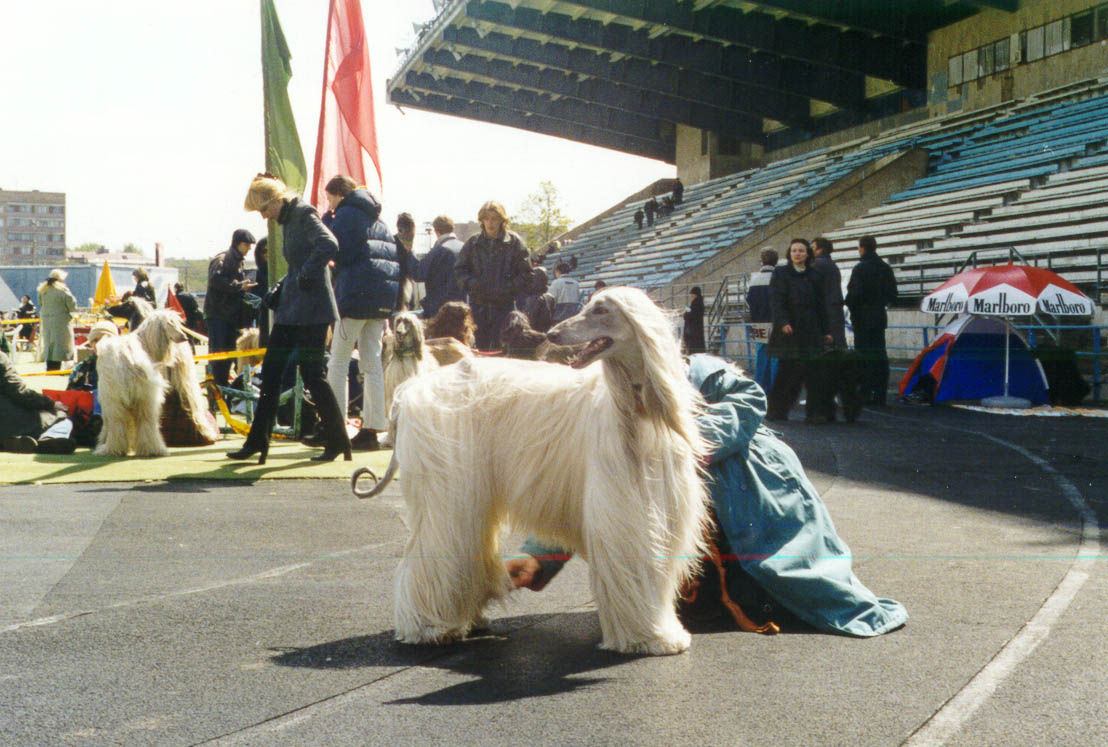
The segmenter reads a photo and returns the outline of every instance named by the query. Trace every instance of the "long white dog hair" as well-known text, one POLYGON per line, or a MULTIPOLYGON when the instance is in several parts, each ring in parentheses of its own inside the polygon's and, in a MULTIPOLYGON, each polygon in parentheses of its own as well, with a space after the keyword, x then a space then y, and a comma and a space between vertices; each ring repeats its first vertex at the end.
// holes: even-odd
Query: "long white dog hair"
POLYGON ((680 583, 692 573, 702 549, 702 531, 707 519, 706 495, 696 462, 705 450, 693 416, 704 401, 688 381, 669 319, 643 292, 630 288, 612 288, 595 295, 583 311, 549 331, 553 343, 587 344, 573 368, 551 363, 489 358, 468 359, 409 380, 398 390, 393 415, 397 446, 385 477, 367 495, 379 494, 400 468, 411 533, 396 576, 395 629, 398 640, 416 643, 444 642, 466 635, 489 602, 502 597, 512 588, 499 553, 499 538, 508 524, 586 556, 602 631, 601 647, 629 653, 672 654, 687 650, 691 638, 677 618, 674 605, 680 583))
POLYGON ((103 339, 97 345, 98 394, 102 412, 103 425, 94 454, 105 456, 126 456, 133 451, 136 456, 165 456, 168 451, 159 429, 162 406, 168 383, 161 370, 170 369, 170 377, 180 376, 180 364, 174 361, 183 353, 177 346, 182 343, 187 352, 186 334, 178 313, 170 309, 152 312, 131 334, 103 339))

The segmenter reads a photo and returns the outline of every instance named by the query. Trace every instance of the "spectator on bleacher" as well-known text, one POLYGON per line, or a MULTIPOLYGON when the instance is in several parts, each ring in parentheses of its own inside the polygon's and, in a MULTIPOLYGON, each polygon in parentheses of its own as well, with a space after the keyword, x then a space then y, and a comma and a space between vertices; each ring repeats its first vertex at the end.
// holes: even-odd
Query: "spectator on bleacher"
POLYGON ((76 355, 73 332, 72 319, 77 307, 77 300, 64 282, 67 276, 66 271, 59 269, 53 269, 46 280, 39 285, 37 289, 39 304, 44 357, 47 371, 56 371, 61 369, 62 362, 74 359, 76 355))
POLYGON ((750 320, 750 334, 757 342, 753 377, 765 392, 769 392, 778 367, 778 360, 770 354, 767 343, 772 329, 772 307, 770 301, 770 279, 779 259, 777 251, 770 248, 764 248, 759 255, 762 266, 758 272, 753 274, 748 282, 746 299, 750 320))
POLYGON ((642 229, 644 224, 645 214, 642 208, 638 208, 634 214, 633 219, 636 225, 637 229, 642 229))
POLYGON ((653 226, 655 221, 655 216, 659 209, 659 206, 655 198, 652 196, 643 204, 643 209, 645 213, 647 226, 653 226))
POLYGON ((660 212, 661 216, 669 216, 675 211, 675 204, 673 198, 668 195, 663 198, 661 205, 660 212))
POLYGON ((675 205, 680 205, 683 201, 684 186, 680 178, 676 178, 672 187, 672 200, 675 205))
POLYGON ((415 286, 414 276, 416 272, 417 262, 413 252, 415 229, 415 222, 413 216, 407 212, 401 212, 397 219, 397 232, 394 237, 398 249, 400 265, 400 282, 396 307, 396 311, 404 311, 415 308, 417 290, 415 286))
POLYGON ((848 355, 845 334, 845 319, 840 272, 832 258, 833 243, 825 237, 816 237, 812 243, 815 258, 813 268, 820 279, 826 310, 829 332, 832 338, 832 349, 822 358, 818 376, 821 382, 815 394, 818 398, 816 411, 831 421, 836 420, 835 395, 840 395, 844 419, 851 423, 855 420, 861 408, 853 362, 848 355))
POLYGON ((780 359, 779 368, 770 391, 767 419, 774 421, 786 420, 803 387, 807 384, 809 393, 806 404, 806 422, 826 422, 826 418, 815 411, 816 398, 811 390, 818 389, 818 360, 824 345, 832 340, 828 332, 826 311, 819 279, 811 268, 813 257, 809 241, 794 238, 790 243, 788 264, 774 269, 770 283, 770 291, 773 325, 769 343, 771 352, 780 359))
POLYGON ((436 235, 436 242, 428 253, 416 263, 414 275, 416 280, 425 284, 425 295, 422 301, 422 318, 428 319, 434 316, 442 305, 449 301, 464 301, 465 296, 458 287, 454 277, 454 266, 463 245, 454 232, 454 222, 447 216, 441 215, 432 220, 432 227, 436 235))
POLYGON ((875 238, 871 236, 862 236, 858 243, 860 261, 853 269, 848 285, 845 303, 850 311, 855 340, 855 348, 860 367, 859 374, 861 397, 865 403, 877 406, 885 406, 888 385, 889 367, 885 338, 887 323, 886 307, 895 303, 898 296, 896 280, 891 267, 877 255, 875 238))
POLYGON ((553 321, 557 323, 574 315, 581 309, 580 289, 578 280, 570 276, 571 268, 569 262, 561 261, 555 268, 555 280, 550 284, 549 291, 554 300, 554 308, 553 321))
POLYGON ((682 337, 686 353, 690 355, 706 351, 704 327, 704 315, 705 311, 701 288, 693 287, 690 292, 690 298, 689 305, 685 308, 683 318, 683 333, 682 337))
POLYGON ((136 283, 133 293, 147 301, 154 307, 158 307, 155 291, 149 279, 149 275, 144 268, 138 267, 133 270, 132 276, 136 283))
POLYGON ((499 202, 488 201, 479 209, 478 218, 482 231, 468 240, 461 249, 455 265, 455 277, 459 288, 467 294, 477 327, 475 344, 479 350, 491 351, 499 348, 499 332, 513 308, 514 300, 529 284, 532 274, 528 251, 521 237, 510 230, 506 210, 499 202))
MULTIPOLYGON (((208 281, 203 311, 209 339, 208 349, 210 353, 235 351, 235 344, 244 321, 243 312, 245 293, 256 285, 246 279, 242 266, 245 257, 256 243, 253 235, 247 229, 238 229, 233 232, 230 247, 211 260, 208 269, 208 281)), ((210 365, 216 385, 225 386, 229 383, 232 363, 230 359, 211 361, 210 365)))

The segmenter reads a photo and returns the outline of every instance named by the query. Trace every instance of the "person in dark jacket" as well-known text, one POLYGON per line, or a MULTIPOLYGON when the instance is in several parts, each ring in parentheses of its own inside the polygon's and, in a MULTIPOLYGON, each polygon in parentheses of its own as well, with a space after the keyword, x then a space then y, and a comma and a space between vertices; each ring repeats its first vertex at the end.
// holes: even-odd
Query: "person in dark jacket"
POLYGON ((674 182, 672 188, 672 200, 675 205, 680 205, 683 201, 684 186, 679 177, 674 182))
POLYGON ((853 269, 849 280, 845 302, 850 311, 855 340, 855 348, 860 368, 858 375, 863 402, 878 406, 885 405, 888 387, 889 365, 885 340, 887 321, 886 307, 895 303, 898 296, 896 280, 892 270, 876 253, 876 240, 870 235, 859 238, 858 246, 860 261, 853 269))
POLYGON ((359 367, 363 376, 362 428, 350 443, 357 450, 379 449, 377 433, 388 428, 381 355, 384 327, 396 304, 401 276, 398 249, 384 222, 380 220, 381 205, 365 188, 359 188, 350 176, 340 175, 330 179, 325 188, 325 195, 331 210, 323 218, 338 240, 338 251, 335 262, 335 293, 340 317, 332 338, 328 368, 328 382, 336 397, 340 413, 346 418, 349 401, 348 375, 354 347, 359 350, 359 367))
POLYGON ((770 280, 770 293, 773 323, 769 344, 771 352, 780 359, 779 369, 770 392, 767 416, 769 420, 786 420, 803 387, 807 384, 809 393, 806 409, 806 421, 811 422, 827 422, 813 409, 818 397, 817 365, 823 344, 832 342, 828 333, 826 309, 819 280, 811 268, 813 257, 809 241, 802 239, 793 239, 790 243, 788 264, 775 268, 770 280))
POLYGON ((833 243, 825 237, 817 237, 812 241, 813 252, 815 256, 813 267, 819 277, 823 293, 829 332, 832 338, 832 349, 821 358, 818 376, 822 384, 818 389, 816 412, 831 421, 836 419, 835 394, 840 395, 844 419, 849 422, 856 420, 862 404, 858 393, 853 361, 848 355, 845 333, 845 319, 840 271, 832 259, 833 243))
MULTIPOLYGON (((269 280, 268 247, 268 237, 263 237, 257 241, 254 251, 254 259, 256 267, 255 280, 256 287, 253 292, 264 299, 270 288, 269 280)), ((263 303, 258 306, 256 311, 255 324, 259 330, 259 346, 264 347, 268 344, 270 322, 270 309, 263 303)))
POLYGON ((704 326, 704 315, 705 311, 701 288, 693 287, 690 292, 690 301, 684 312, 683 319, 683 338, 686 354, 704 353, 706 349, 704 326))
POLYGON ((753 377, 765 392, 770 391, 778 366, 778 360, 770 354, 768 348, 769 335, 772 329, 772 309, 770 301, 770 279, 779 259, 777 251, 771 248, 765 248, 759 253, 762 266, 757 273, 753 273, 748 282, 746 299, 750 324, 750 338, 756 340, 756 347, 753 377))
POLYGON ((25 385, 14 364, 7 354, 0 352, 0 451, 27 453, 72 453, 75 447, 71 439, 52 439, 53 443, 39 442, 40 436, 52 426, 67 418, 66 408, 45 395, 31 389, 25 385))
POLYGON ((400 268, 400 289, 394 311, 406 311, 412 309, 416 291, 414 279, 417 271, 418 262, 414 254, 415 223, 414 218, 409 212, 403 212, 398 215, 396 224, 397 231, 393 238, 397 246, 400 268))
POLYGON ((200 310, 198 302, 193 294, 187 292, 181 283, 174 284, 174 293, 185 315, 185 326, 194 331, 202 333, 202 314, 200 310))
MULTIPOLYGON (((254 236, 247 229, 236 229, 233 234, 229 248, 211 260, 209 264, 207 289, 204 301, 204 317, 208 332, 210 353, 233 351, 243 322, 244 293, 256 285, 246 279, 243 269, 243 261, 255 242, 254 236)), ((230 379, 231 359, 210 361, 211 368, 215 382, 221 386, 226 386, 230 379)))
MULTIPOLYGON (((31 319, 36 318, 37 311, 35 305, 28 294, 24 294, 22 298, 20 307, 16 311, 16 318, 21 319, 31 319)), ((18 337, 23 340, 30 340, 35 325, 31 322, 20 326, 18 333, 18 337)))
POLYGON ((429 252, 415 264, 414 279, 425 284, 425 295, 422 302, 422 318, 428 319, 434 316, 444 303, 451 301, 465 301, 465 295, 458 286, 454 274, 454 267, 463 245, 454 232, 454 223, 448 216, 438 216, 431 223, 436 235, 436 242, 429 252))
POLYGON ((642 230, 644 222, 645 214, 642 208, 638 208, 633 215, 633 219, 637 229, 642 230))
POLYGON ((532 272, 527 249, 519 235, 509 230, 506 210, 501 204, 489 200, 478 211, 478 219, 482 226, 482 231, 468 240, 460 251, 455 267, 455 278, 460 289, 467 293, 477 327, 476 346, 479 350, 491 351, 499 348, 499 332, 513 307, 514 299, 526 290, 531 280, 532 272))
POLYGON ((310 393, 324 427, 326 446, 322 453, 312 457, 312 461, 332 461, 341 453, 348 462, 352 458, 350 443, 335 395, 326 379, 324 361, 327 330, 335 318, 327 280, 327 265, 338 253, 338 242, 322 222, 314 207, 303 201, 280 180, 268 174, 255 176, 244 202, 245 209, 259 212, 264 218, 277 221, 282 231, 282 251, 289 270, 282 280, 267 351, 263 360, 260 395, 250 431, 242 448, 227 454, 231 459, 248 459, 258 453, 260 464, 264 464, 268 450, 270 434, 276 419, 283 375, 287 364, 294 354, 304 383, 310 393))
POLYGON ((653 226, 655 221, 655 216, 658 212, 660 207, 656 199, 653 196, 644 203, 643 208, 646 218, 646 223, 648 227, 653 226))
POLYGON ((133 270, 132 276, 136 283, 133 294, 147 301, 157 309, 157 304, 155 291, 149 279, 147 271, 140 267, 133 270))

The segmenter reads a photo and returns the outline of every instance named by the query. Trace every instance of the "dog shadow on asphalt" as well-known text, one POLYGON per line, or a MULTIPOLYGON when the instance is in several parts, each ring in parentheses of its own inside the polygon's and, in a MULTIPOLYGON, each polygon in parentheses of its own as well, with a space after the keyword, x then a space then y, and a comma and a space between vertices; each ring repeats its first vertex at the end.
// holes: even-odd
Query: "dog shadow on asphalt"
POLYGON ((436 706, 477 705, 505 702, 570 692, 602 683, 610 679, 594 674, 643 658, 599 649, 600 631, 596 612, 579 612, 499 618, 491 622, 489 629, 472 633, 467 639, 453 644, 420 646, 396 642, 392 630, 325 643, 310 647, 282 650, 271 660, 278 666, 329 669, 432 667, 470 676, 466 681, 418 696, 388 701, 389 706, 410 704, 436 706), (544 624, 557 620, 557 625, 544 624))

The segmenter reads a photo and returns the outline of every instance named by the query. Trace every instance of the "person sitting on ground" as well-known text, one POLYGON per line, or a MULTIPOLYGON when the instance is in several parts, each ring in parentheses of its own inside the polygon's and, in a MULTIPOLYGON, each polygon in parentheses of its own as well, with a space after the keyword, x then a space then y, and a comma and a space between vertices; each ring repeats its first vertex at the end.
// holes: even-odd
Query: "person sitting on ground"
POLYGON ((157 309, 156 293, 150 281, 147 271, 141 267, 133 269, 132 276, 136 283, 133 295, 143 298, 157 309))
POLYGON ((87 336, 86 345, 91 352, 89 356, 74 366, 67 383, 66 390, 95 391, 98 387, 97 356, 96 352, 99 341, 107 337, 118 336, 118 330, 113 322, 107 321, 99 321, 92 325, 87 336))
MULTIPOLYGON (((761 614, 764 599, 820 631, 866 637, 881 635, 903 626, 909 617, 901 603, 876 597, 852 572, 849 548, 836 532, 831 517, 793 450, 763 425, 767 399, 759 386, 726 361, 710 355, 695 355, 690 358, 689 378, 704 396, 708 406, 697 418, 700 431, 712 451, 705 466, 721 554, 727 568, 727 590, 733 600, 751 607, 752 614, 761 614)), ((543 589, 569 558, 565 551, 529 538, 523 546, 523 556, 506 561, 507 570, 516 588, 543 589)))
POLYGON ((20 376, 13 361, 4 353, 0 352, 0 451, 23 453, 72 453, 76 445, 72 439, 67 437, 72 430, 72 424, 65 430, 64 425, 68 419, 66 407, 47 396, 27 387, 20 376), (52 432, 58 432, 66 437, 54 437, 52 432))

